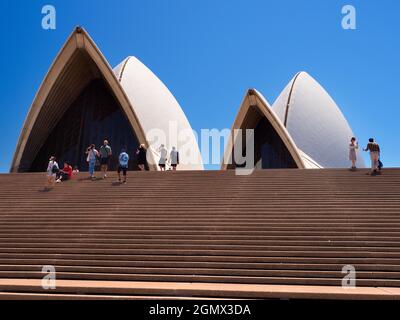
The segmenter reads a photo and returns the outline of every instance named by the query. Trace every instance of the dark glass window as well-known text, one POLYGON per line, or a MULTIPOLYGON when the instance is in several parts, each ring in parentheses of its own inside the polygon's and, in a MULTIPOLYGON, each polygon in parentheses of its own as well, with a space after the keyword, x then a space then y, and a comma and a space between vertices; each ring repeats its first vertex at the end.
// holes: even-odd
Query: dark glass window
MULTIPOLYGON (((255 165, 261 162, 261 168, 265 169, 282 168, 298 168, 293 158, 283 142, 271 124, 265 117, 261 117, 254 130, 254 163, 255 165)), ((234 165, 237 167, 244 167, 245 165, 234 165)), ((242 155, 245 155, 246 149, 245 147, 242 155)))
POLYGON ((108 140, 113 152, 110 164, 110 170, 116 170, 118 163, 118 157, 120 152, 123 147, 127 147, 127 151, 130 157, 130 161, 129 165, 130 169, 137 169, 137 159, 135 153, 139 143, 130 125, 119 104, 116 100, 111 91, 102 79, 96 79, 89 84, 61 118, 44 143, 31 166, 29 171, 46 171, 49 155, 56 155, 60 167, 66 160, 73 166, 77 166, 82 171, 88 170, 88 165, 85 152, 87 147, 93 142, 98 150, 103 143, 104 139, 108 140))
POLYGON ((255 129, 255 163, 261 162, 261 166, 263 169, 272 168, 298 168, 293 158, 283 142, 273 127, 267 119, 264 116, 259 122, 255 129))

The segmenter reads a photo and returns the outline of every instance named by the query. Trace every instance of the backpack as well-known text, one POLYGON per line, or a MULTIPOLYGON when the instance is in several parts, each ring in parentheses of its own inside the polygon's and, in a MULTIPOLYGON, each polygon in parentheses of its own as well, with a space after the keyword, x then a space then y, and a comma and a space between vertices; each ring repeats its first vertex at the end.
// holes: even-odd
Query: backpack
POLYGON ((58 173, 59 171, 58 165, 54 163, 52 167, 51 172, 54 174, 58 173))

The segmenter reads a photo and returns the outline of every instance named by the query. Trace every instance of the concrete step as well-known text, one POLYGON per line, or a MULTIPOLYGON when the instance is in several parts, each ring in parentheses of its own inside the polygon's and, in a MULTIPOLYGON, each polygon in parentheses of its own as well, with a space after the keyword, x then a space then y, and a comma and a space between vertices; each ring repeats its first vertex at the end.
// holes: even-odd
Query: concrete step
POLYGON ((370 177, 365 169, 354 172, 338 169, 322 170, 257 170, 250 176, 236 176, 233 171, 193 172, 129 172, 127 185, 116 184, 116 173, 110 172, 108 178, 91 181, 84 172, 44 193, 44 175, 35 173, 0 175, 0 299, 40 299, 126 299, 167 297, 241 298, 316 297, 317 293, 332 298, 351 297, 341 288, 343 265, 355 266, 358 291, 353 291, 352 298, 370 298, 389 299, 398 297, 400 282, 400 169, 386 169, 382 176, 370 177), (64 284, 54 292, 44 292, 36 283, 43 277, 42 268, 45 264, 56 266, 58 282, 64 284), (218 290, 223 286, 230 286, 228 290, 218 290))
POLYGON ((29 294, 31 293, 62 294, 95 295, 100 294, 104 295, 108 292, 113 295, 138 295, 146 297, 150 296, 187 297, 225 298, 272 299, 332 299, 355 300, 400 300, 400 292, 399 288, 386 287, 368 287, 346 288, 335 286, 313 286, 279 285, 226 284, 204 283, 154 282, 101 281, 59 280, 57 282, 56 288, 50 291, 42 288, 40 280, 30 279, 1 279, 0 286, 5 292, 29 294))

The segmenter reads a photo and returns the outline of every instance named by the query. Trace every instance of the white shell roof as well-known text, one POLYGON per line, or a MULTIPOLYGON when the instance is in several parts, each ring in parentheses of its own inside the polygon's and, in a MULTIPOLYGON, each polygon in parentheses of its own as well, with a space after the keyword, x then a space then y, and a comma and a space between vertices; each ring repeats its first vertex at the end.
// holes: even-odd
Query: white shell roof
MULTIPOLYGON (((340 168, 349 166, 348 152, 348 147, 351 137, 354 135, 348 123, 339 108, 334 101, 321 85, 313 78, 305 72, 299 72, 288 84, 273 104, 272 109, 285 126, 299 149, 310 157, 321 166, 327 168, 340 168)), ((364 161, 360 154, 358 157, 358 167, 364 167, 364 161)))
POLYGON ((114 68, 114 72, 126 94, 143 129, 147 138, 150 130, 155 129, 160 129, 166 134, 166 141, 161 142, 150 148, 158 162, 159 157, 156 150, 159 144, 163 142, 169 151, 174 145, 180 152, 180 163, 179 170, 203 170, 203 166, 201 156, 196 138, 188 121, 180 106, 174 97, 168 89, 153 72, 135 57, 128 57, 114 68), (188 150, 187 146, 190 145, 190 150, 193 150, 192 158, 196 159, 195 163, 184 163, 189 157, 182 149, 183 144, 185 144, 185 150, 188 150), (170 123, 172 123, 172 129, 176 126, 178 134, 180 133, 185 137, 180 140, 175 134, 169 137, 170 123))

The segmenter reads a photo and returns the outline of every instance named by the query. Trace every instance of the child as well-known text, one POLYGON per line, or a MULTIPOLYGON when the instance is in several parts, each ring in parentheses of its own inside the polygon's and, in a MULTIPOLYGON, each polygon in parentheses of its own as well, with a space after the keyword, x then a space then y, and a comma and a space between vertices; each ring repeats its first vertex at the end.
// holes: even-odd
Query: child
POLYGON ((79 169, 78 166, 74 166, 73 173, 73 175, 77 175, 79 173, 79 169))

